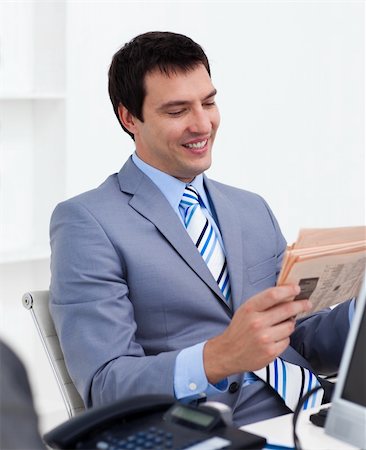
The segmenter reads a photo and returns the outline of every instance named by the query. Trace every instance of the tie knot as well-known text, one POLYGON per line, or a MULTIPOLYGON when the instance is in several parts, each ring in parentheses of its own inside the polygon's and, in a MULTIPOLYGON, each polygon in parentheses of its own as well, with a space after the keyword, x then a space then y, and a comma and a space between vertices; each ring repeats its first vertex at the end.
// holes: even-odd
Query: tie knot
POLYGON ((192 206, 200 203, 199 196, 198 192, 196 190, 193 186, 189 185, 185 188, 180 204, 181 208, 182 207, 186 210, 192 206))

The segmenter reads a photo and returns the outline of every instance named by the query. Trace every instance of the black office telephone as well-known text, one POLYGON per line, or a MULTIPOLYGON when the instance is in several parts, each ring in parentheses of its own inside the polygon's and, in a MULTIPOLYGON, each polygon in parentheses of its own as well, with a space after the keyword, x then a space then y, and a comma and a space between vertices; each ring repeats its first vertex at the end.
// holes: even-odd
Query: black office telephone
POLYGON ((121 401, 103 407, 93 408, 71 419, 44 435, 44 441, 50 447, 56 449, 73 449, 82 450, 91 449, 106 450, 175 449, 205 450, 228 449, 261 449, 267 441, 263 438, 230 426, 224 414, 214 407, 203 404, 199 406, 191 406, 176 402, 171 396, 149 395, 121 401))

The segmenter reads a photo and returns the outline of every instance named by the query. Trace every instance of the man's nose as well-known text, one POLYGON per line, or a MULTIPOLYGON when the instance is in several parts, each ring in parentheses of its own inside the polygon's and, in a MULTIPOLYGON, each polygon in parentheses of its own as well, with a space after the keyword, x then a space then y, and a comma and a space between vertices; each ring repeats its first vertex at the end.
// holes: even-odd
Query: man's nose
POLYGON ((201 107, 193 112, 190 118, 189 126, 189 130, 191 133, 202 134, 207 134, 211 132, 212 125, 209 112, 205 110, 201 107))

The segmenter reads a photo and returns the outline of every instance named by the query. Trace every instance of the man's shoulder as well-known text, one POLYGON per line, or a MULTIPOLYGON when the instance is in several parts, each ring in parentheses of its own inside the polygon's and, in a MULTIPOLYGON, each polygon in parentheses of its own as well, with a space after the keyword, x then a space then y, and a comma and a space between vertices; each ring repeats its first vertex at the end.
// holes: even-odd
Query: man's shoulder
POLYGON ((117 173, 108 176, 99 186, 81 193, 71 197, 67 199, 62 202, 64 204, 83 204, 88 205, 97 202, 97 203, 102 202, 119 192, 120 192, 118 180, 117 173))
POLYGON ((123 197, 118 180, 118 174, 117 173, 111 175, 101 184, 97 187, 62 201, 56 205, 51 217, 51 224, 56 223, 66 217, 70 219, 71 217, 78 218, 87 214, 99 219, 104 216, 110 216, 116 209, 116 205, 123 206, 123 197))
POLYGON ((95 207, 105 209, 109 206, 115 207, 116 201, 120 203, 122 198, 120 194, 128 194, 133 193, 140 183, 144 176, 140 170, 134 165, 130 157, 124 164, 118 173, 111 174, 97 187, 79 194, 68 199, 59 204, 60 205, 70 206, 75 205, 90 207, 95 207))
POLYGON ((225 195, 232 199, 237 199, 241 201, 246 200, 252 202, 265 202, 262 196, 254 192, 237 187, 220 182, 212 179, 208 179, 208 183, 221 192, 225 195))

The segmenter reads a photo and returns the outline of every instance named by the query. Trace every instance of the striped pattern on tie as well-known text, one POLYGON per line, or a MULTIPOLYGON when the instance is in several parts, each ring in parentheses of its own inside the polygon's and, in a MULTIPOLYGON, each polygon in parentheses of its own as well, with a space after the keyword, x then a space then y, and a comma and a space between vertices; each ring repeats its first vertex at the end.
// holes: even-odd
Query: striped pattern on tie
POLYGON ((226 300, 229 301, 231 293, 229 278, 227 267, 226 258, 219 240, 213 227, 210 221, 203 212, 204 205, 198 193, 193 186, 190 185, 185 188, 180 205, 185 210, 184 223, 188 233, 192 240, 208 267, 216 281, 226 300))
MULTIPOLYGON (((300 399, 313 388, 320 385, 319 381, 311 371, 300 366, 285 361, 278 356, 274 361, 264 368, 253 372, 260 378, 271 386, 282 398, 287 406, 294 411, 300 399)), ((323 398, 324 392, 322 388, 308 398, 304 404, 303 409, 306 409, 320 406, 323 398)))

